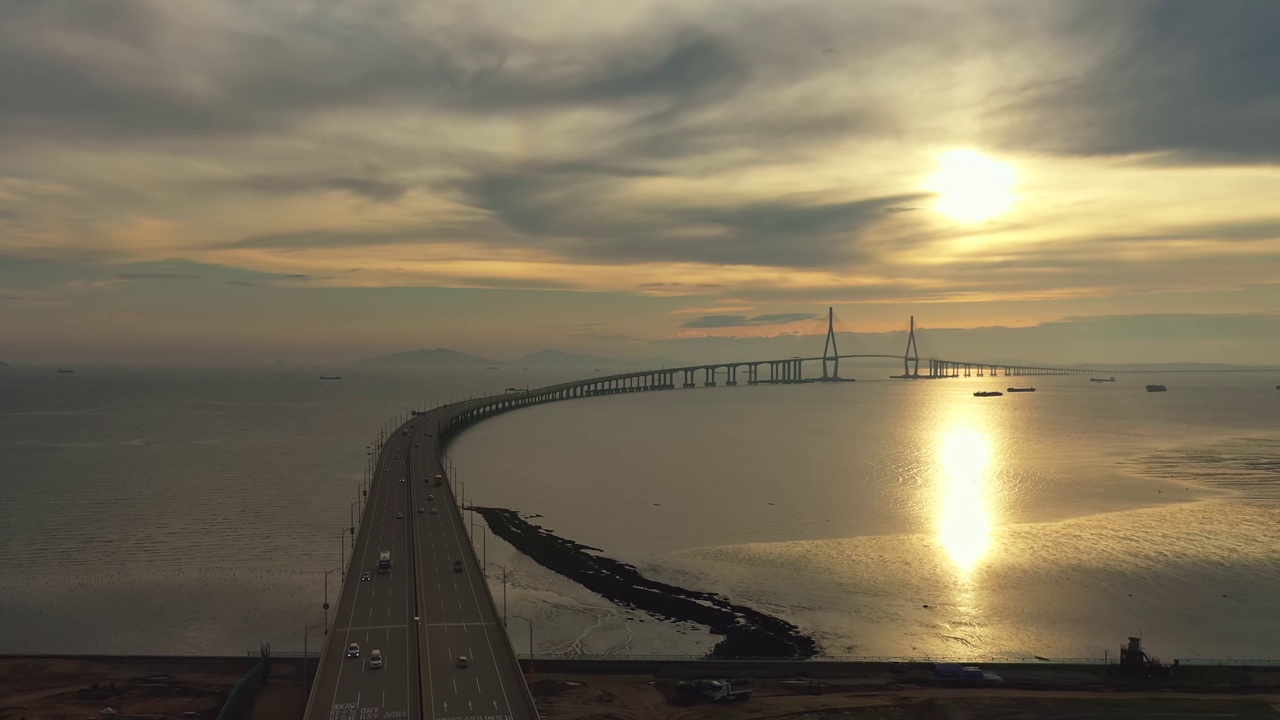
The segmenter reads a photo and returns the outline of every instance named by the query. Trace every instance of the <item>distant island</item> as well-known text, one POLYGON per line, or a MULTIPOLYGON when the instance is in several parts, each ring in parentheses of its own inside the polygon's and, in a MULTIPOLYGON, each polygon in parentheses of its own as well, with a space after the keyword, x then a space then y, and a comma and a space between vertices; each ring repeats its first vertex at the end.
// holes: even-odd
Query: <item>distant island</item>
POLYGON ((2 361, 0 361, 0 367, 7 367, 9 366, 6 362, 2 361))
POLYGON ((656 367, 677 365, 674 361, 663 358, 651 358, 632 360, 571 353, 550 349, 528 354, 511 360, 500 361, 442 348, 401 352, 359 360, 354 365, 376 366, 432 365, 441 366, 482 366, 486 367, 503 366, 633 366, 656 367))

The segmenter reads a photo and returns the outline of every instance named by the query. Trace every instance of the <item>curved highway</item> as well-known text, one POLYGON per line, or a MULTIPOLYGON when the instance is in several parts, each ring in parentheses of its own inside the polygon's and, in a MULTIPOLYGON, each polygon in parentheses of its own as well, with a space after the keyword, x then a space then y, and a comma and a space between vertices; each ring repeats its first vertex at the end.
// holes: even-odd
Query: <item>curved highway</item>
POLYGON ((396 429, 381 449, 363 518, 304 716, 308 720, 373 720, 381 718, 428 718, 434 720, 534 720, 538 715, 475 555, 442 464, 440 427, 470 402, 439 408, 396 429), (390 551, 391 571, 379 571, 379 555, 390 551), (370 663, 375 650, 382 658, 381 668, 370 663))

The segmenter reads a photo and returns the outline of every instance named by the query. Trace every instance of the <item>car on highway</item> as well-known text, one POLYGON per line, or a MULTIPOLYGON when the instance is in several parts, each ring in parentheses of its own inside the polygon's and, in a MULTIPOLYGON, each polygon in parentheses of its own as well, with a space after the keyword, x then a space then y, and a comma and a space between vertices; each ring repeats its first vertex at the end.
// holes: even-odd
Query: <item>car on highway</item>
POLYGON ((430 501, 434 501, 434 497, 431 493, 427 496, 427 500, 430 501))
POLYGON ((397 513, 396 516, 397 519, 403 519, 404 516, 403 513, 397 513))
POLYGON ((360 649, 359 644, 354 642, 349 645, 346 653, 347 657, 359 657, 360 653, 360 649))
POLYGON ((431 506, 430 510, 430 514, 437 514, 437 510, 435 506, 431 506))
POLYGON ((467 668, 469 664, 467 656, 459 656, 457 659, 456 664, 458 668, 467 668))
POLYGON ((423 513, 425 512, 425 508, 420 506, 417 511, 419 513, 423 513))
POLYGON ((371 651, 368 664, 370 669, 379 669, 383 667, 383 659, 380 650, 375 649, 371 651))
POLYGON ((405 482, 405 478, 403 477, 401 477, 399 481, 401 482, 405 482))
POLYGON ((369 581, 373 579, 372 573, 368 571, 362 572, 360 577, 361 581, 369 581))
POLYGON ((462 560, 455 560, 453 564, 452 568, 454 572, 463 572, 464 568, 462 560))

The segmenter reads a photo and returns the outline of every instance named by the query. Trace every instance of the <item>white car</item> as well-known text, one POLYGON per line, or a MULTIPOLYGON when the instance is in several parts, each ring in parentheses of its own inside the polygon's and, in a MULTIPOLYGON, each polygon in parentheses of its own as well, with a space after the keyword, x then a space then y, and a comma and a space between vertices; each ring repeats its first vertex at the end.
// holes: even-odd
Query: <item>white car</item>
POLYGON ((469 664, 467 656, 459 656, 456 663, 458 668, 467 668, 469 664))
POLYGON ((370 669, 379 669, 383 667, 383 659, 380 650, 375 649, 371 651, 371 656, 370 654, 368 665, 370 669))
POLYGON ((425 512, 425 508, 423 507, 419 507, 417 511, 420 514, 425 512))
POLYGON ((434 501, 434 497, 431 493, 427 496, 427 500, 430 501, 434 501))
POLYGON ((359 657, 360 653, 360 648, 358 644, 354 642, 348 646, 347 653, 347 657, 359 657))
POLYGON ((403 513, 397 513, 396 516, 397 519, 403 519, 404 516, 403 513))

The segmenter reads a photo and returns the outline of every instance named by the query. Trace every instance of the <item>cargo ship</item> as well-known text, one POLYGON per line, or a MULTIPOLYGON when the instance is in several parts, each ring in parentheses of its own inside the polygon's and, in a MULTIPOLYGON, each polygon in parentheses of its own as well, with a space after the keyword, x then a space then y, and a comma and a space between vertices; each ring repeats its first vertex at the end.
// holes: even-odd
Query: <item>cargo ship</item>
POLYGON ((321 375, 323 376, 319 376, 319 380, 340 380, 343 378, 340 376, 325 376, 321 375))
POLYGON ((1090 378, 1090 381, 1098 383, 1105 382, 1117 382, 1113 376, 1108 378, 1090 378))
POLYGON ((1020 388, 1014 387, 1009 387, 1006 391, 1010 393, 1035 392, 1037 388, 1033 387, 1020 388))
POLYGON ((982 391, 973 393, 973 397, 987 397, 1002 396, 1004 393, 997 391, 982 391))
POLYGON ((1146 392, 1163 392, 1167 391, 1166 386, 1162 385, 1146 385, 1146 392))

